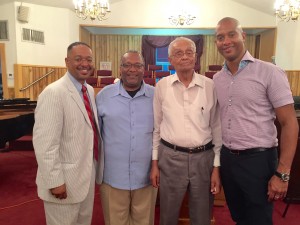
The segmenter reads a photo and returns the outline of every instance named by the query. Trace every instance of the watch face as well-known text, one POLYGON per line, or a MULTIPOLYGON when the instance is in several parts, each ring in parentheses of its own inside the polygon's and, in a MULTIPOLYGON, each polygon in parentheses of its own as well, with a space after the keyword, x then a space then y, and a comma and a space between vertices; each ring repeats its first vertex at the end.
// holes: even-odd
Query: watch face
POLYGON ((290 177, 290 175, 288 174, 282 174, 281 179, 286 182, 289 181, 290 177))

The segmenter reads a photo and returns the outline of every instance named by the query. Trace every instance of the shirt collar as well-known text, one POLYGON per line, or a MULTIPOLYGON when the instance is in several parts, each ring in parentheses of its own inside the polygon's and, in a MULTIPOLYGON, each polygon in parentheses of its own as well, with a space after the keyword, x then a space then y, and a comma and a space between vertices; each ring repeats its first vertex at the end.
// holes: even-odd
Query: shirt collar
MULTIPOLYGON (((114 84, 114 91, 111 92, 111 96, 114 96, 121 95, 125 97, 130 97, 126 90, 124 88, 122 84, 121 80, 120 80, 114 84)), ((142 81, 142 85, 140 90, 138 91, 134 97, 135 98, 143 95, 147 97, 151 97, 151 95, 149 91, 149 88, 146 86, 144 81, 142 81)))
MULTIPOLYGON (((255 60, 253 56, 250 56, 252 55, 248 52, 250 51, 246 51, 246 52, 243 57, 239 64, 239 66, 238 71, 239 71, 247 66, 250 62, 254 62, 255 60)), ((225 62, 223 67, 228 71, 228 68, 226 62, 225 62)))
MULTIPOLYGON (((67 74, 71 81, 74 85, 77 91, 80 92, 81 92, 82 86, 82 84, 73 77, 69 72, 68 70, 67 74)), ((85 86, 87 86, 86 81, 84 83, 85 86)))
MULTIPOLYGON (((198 75, 198 74, 194 72, 193 75, 193 77, 191 83, 190 82, 189 87, 192 87, 196 85, 202 87, 204 86, 203 81, 204 80, 199 77, 202 75, 198 75)), ((178 79, 180 78, 178 76, 176 72, 174 75, 170 75, 172 76, 171 81, 171 85, 172 85, 177 82, 182 82, 178 79)))

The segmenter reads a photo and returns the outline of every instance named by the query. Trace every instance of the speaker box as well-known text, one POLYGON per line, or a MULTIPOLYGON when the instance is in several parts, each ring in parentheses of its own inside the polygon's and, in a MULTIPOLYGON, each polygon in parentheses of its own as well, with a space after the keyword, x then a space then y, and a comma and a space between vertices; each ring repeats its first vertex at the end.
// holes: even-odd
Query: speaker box
POLYGON ((18 21, 28 23, 29 11, 29 7, 23 6, 19 6, 18 9, 17 17, 18 21))

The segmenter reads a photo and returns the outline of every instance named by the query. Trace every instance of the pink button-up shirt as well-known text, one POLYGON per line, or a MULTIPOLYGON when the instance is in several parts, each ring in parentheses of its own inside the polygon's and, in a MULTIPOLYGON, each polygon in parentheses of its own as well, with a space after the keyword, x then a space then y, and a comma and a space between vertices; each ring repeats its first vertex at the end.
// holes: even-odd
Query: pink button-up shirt
POLYGON ((225 67, 213 77, 221 110, 221 115, 223 144, 229 148, 243 150, 243 149, 259 147, 272 147, 278 145, 276 126, 274 125, 275 113, 274 109, 285 105, 294 103, 287 77, 284 71, 275 65, 253 58, 247 51, 240 64, 240 68, 234 76, 225 67))

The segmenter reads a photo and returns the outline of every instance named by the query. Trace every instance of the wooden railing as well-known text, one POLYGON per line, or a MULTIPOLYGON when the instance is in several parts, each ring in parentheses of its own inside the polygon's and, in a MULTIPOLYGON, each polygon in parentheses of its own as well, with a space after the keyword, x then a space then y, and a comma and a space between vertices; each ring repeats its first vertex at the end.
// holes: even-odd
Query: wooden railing
POLYGON ((30 100, 37 100, 38 95, 42 92, 47 85, 57 80, 65 74, 67 70, 65 67, 40 66, 33 65, 15 64, 14 67, 15 78, 14 83, 14 92, 15 90, 14 98, 30 98, 30 100), (50 74, 42 79, 41 78, 52 70, 55 70, 50 74), (29 87, 26 89, 21 91, 21 89, 25 87, 29 87), (28 86, 33 83, 34 85, 28 86))
POLYGON ((32 86, 37 83, 41 80, 50 75, 55 71, 53 70, 51 70, 44 75, 31 83, 25 87, 22 88, 18 91, 24 91, 31 87, 32 86))

